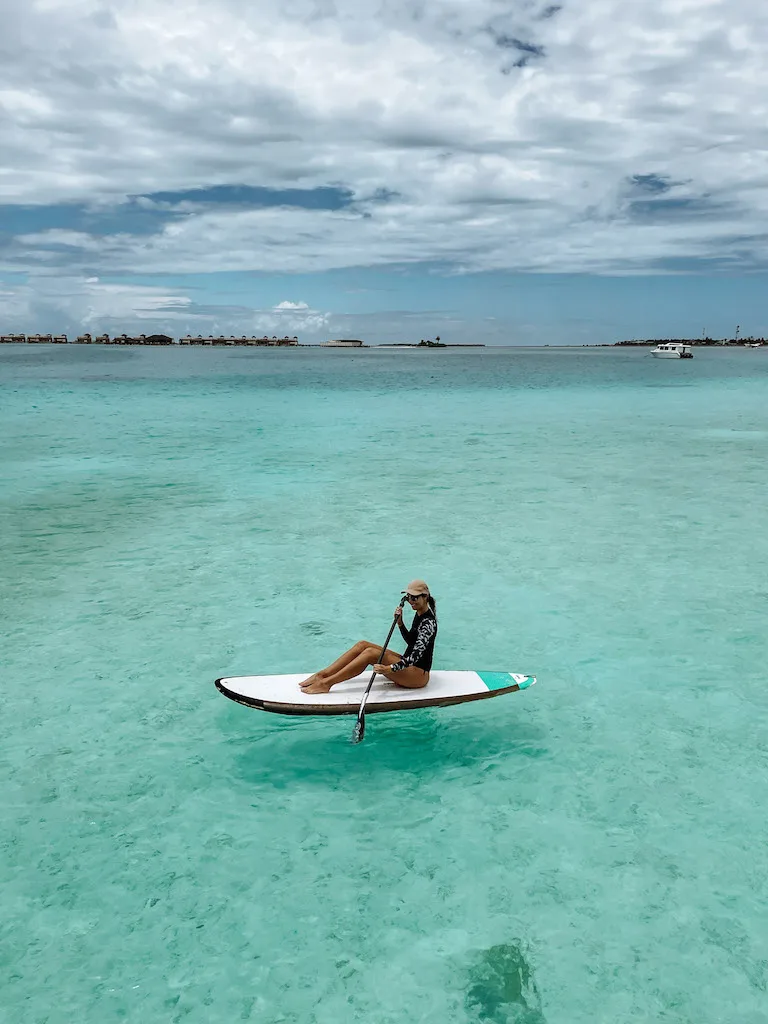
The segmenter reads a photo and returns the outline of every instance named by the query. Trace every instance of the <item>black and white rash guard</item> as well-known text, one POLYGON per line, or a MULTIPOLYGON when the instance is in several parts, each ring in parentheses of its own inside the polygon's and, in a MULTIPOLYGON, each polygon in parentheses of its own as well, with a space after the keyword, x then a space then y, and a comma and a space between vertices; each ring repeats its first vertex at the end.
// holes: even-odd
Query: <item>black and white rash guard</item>
POLYGON ((428 672, 431 668, 435 641, 437 633, 437 621, 434 612, 430 609, 421 615, 415 615, 410 629, 407 629, 401 620, 399 624, 401 632, 408 645, 402 659, 390 667, 390 671, 398 671, 410 667, 416 667, 428 672))

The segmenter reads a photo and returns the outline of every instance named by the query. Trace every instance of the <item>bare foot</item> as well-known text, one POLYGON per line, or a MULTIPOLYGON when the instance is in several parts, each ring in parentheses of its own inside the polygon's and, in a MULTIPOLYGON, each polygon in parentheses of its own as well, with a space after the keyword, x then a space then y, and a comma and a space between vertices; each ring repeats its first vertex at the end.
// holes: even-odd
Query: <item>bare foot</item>
POLYGON ((331 692, 332 684, 321 678, 317 678, 316 680, 311 682, 308 680, 301 684, 302 691, 307 694, 318 694, 331 692))
POLYGON ((309 686, 313 685, 320 680, 324 678, 322 672, 318 672, 313 674, 299 683, 302 690, 309 686))

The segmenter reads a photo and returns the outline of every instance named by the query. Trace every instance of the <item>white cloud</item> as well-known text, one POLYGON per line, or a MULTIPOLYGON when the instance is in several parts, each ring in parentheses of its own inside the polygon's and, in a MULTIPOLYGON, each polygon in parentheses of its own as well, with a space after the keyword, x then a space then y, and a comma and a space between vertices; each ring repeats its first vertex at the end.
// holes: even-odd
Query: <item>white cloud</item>
POLYGON ((239 306, 206 306, 198 304, 188 295, 159 287, 105 283, 96 278, 62 274, 37 274, 27 282, 0 291, 0 307, 9 330, 24 330, 23 324, 41 324, 47 329, 65 332, 73 336, 84 331, 120 333, 133 323, 131 328, 145 333, 170 332, 175 336, 219 333, 284 335, 310 337, 327 333, 331 319, 330 313, 314 309, 304 302, 284 301, 267 309, 255 309, 239 306))
POLYGON ((112 326, 130 321, 181 320, 191 303, 189 297, 160 288, 104 283, 99 283, 97 279, 87 278, 62 273, 35 276, 27 282, 13 286, 3 293, 2 307, 4 318, 19 326, 25 323, 51 322, 57 325, 57 329, 73 332, 92 329, 105 330, 112 326))
POLYGON ((314 335, 327 330, 331 314, 312 309, 304 301, 294 302, 285 299, 268 310, 254 310, 251 323, 254 330, 258 329, 266 334, 295 335, 314 335))
POLYGON ((768 8, 751 0, 592 0, 587 4, 567 0, 555 17, 543 18, 544 1, 445 0, 427 6, 412 0, 268 0, 116 0, 107 7, 96 0, 11 0, 3 16, 6 53, 0 68, 0 102, 5 113, 0 139, 5 159, 0 191, 6 202, 117 201, 130 194, 231 183, 309 188, 333 184, 349 187, 360 202, 342 211, 193 209, 154 235, 96 235, 80 230, 35 230, 19 237, 4 258, 6 267, 66 267, 69 274, 196 273, 217 270, 309 271, 396 262, 440 261, 465 270, 496 269, 632 273, 654 268, 660 260, 713 259, 749 267, 768 265, 768 64, 768 8), (632 175, 664 175, 677 184, 665 195, 630 194, 632 175), (379 189, 397 193, 388 203, 365 200, 379 189))

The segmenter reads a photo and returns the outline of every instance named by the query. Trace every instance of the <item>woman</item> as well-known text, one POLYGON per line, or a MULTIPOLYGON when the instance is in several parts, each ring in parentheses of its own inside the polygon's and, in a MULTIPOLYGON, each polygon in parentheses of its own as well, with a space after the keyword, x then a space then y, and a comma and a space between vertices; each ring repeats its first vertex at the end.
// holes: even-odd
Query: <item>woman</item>
POLYGON ((300 684, 302 691, 308 694, 327 693, 336 684, 355 677, 369 666, 395 684, 407 688, 422 688, 428 684, 437 629, 436 605, 427 585, 423 580, 413 580, 403 592, 415 615, 410 629, 405 627, 402 617, 402 606, 398 606, 394 614, 401 633, 407 645, 405 652, 402 656, 388 649, 383 652, 381 646, 364 640, 359 641, 331 665, 306 679, 300 684))

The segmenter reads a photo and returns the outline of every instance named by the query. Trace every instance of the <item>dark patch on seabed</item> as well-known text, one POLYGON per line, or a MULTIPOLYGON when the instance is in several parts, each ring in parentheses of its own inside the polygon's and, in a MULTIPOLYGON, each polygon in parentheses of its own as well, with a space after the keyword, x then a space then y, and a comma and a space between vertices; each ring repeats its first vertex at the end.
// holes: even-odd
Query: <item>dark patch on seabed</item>
POLYGON ((301 622, 299 628, 304 633, 313 636, 320 636, 324 634, 327 628, 321 622, 309 621, 307 622, 301 622))
POLYGON ((498 944, 481 952, 469 971, 469 983, 466 991, 465 1006, 472 1021, 478 1024, 546 1024, 541 1008, 541 1000, 528 959, 519 940, 513 940, 508 943, 498 944))

